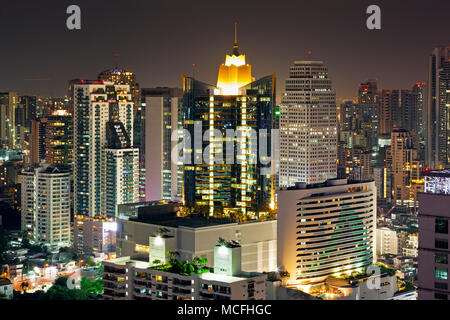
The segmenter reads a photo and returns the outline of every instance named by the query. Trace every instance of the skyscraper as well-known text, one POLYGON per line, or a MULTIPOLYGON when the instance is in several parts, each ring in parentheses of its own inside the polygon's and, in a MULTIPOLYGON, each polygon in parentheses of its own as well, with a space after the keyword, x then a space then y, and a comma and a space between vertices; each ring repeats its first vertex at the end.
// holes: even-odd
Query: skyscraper
POLYGON ((16 145, 16 121, 15 119, 16 111, 19 101, 19 97, 17 93, 13 92, 0 92, 0 148, 10 149, 14 149, 16 145))
POLYGON ((366 81, 361 83, 359 87, 358 94, 358 104, 377 104, 378 102, 378 94, 377 79, 366 79, 366 81))
POLYGON ((113 121, 122 123, 125 131, 129 136, 130 145, 134 144, 132 137, 129 133, 133 132, 133 103, 128 85, 116 85, 111 82, 81 80, 80 82, 74 85, 74 191, 75 195, 74 204, 75 215, 81 215, 91 217, 102 215, 106 211, 103 207, 107 204, 104 186, 107 173, 105 168, 107 139, 107 122, 113 121))
POLYGON ((22 172, 22 194, 21 211, 22 225, 21 229, 29 235, 35 240, 45 244, 64 246, 70 245, 71 238, 70 211, 70 172, 67 168, 49 166, 47 164, 41 167, 32 167, 22 172))
POLYGON ((176 130, 183 128, 182 92, 180 88, 158 88, 142 89, 142 96, 145 97, 145 133, 144 137, 145 163, 145 187, 146 201, 161 200, 181 200, 182 196, 182 187, 183 179, 182 162, 178 163, 172 161, 172 150, 179 141, 172 141, 172 133, 178 134, 176 130))
POLYGON ((449 228, 450 212, 448 209, 450 206, 450 174, 449 170, 437 170, 426 173, 425 178, 425 185, 424 192, 419 194, 419 207, 418 222, 419 226, 418 265, 418 300, 448 300, 450 296, 448 266, 450 252, 449 247, 449 228))
POLYGON ((428 87, 426 129, 426 165, 434 169, 450 164, 450 140, 448 140, 449 132, 449 123, 448 106, 450 103, 450 46, 435 48, 429 58, 428 87))
POLYGON ((251 66, 246 63, 245 55, 239 53, 236 37, 232 52, 232 55, 226 55, 225 63, 220 66, 217 85, 211 85, 183 75, 183 97, 184 129, 190 134, 191 146, 184 137, 183 159, 184 185, 183 199, 186 205, 204 207, 209 215, 235 213, 250 217, 256 217, 258 213, 269 212, 269 207, 275 208, 274 182, 275 176, 274 153, 272 149, 272 130, 275 126, 275 75, 267 76, 255 81, 251 74, 251 66))
POLYGON ((45 158, 46 163, 57 165, 73 165, 73 116, 64 110, 58 110, 46 117, 46 133, 45 137, 46 141, 45 143, 46 147, 45 158))
POLYGON ((335 93, 332 88, 332 83, 328 76, 328 69, 322 61, 295 61, 290 68, 289 78, 285 81, 285 90, 280 107, 280 161, 279 182, 280 186, 292 186, 299 182, 305 182, 309 184, 322 182, 337 176, 337 111, 335 99, 335 93))

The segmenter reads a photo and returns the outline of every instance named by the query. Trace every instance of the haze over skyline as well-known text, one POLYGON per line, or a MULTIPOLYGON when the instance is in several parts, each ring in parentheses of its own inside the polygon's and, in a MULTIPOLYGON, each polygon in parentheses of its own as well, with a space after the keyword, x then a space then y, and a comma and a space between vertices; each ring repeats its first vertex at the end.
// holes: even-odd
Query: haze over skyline
POLYGON ((327 65, 338 99, 355 97, 359 83, 367 78, 379 78, 379 88, 409 88, 415 81, 427 81, 428 56, 435 46, 449 44, 447 14, 450 9, 450 3, 436 0, 426 2, 413 0, 401 1, 363 1, 359 0, 306 2, 270 1, 237 1, 153 2, 132 0, 121 4, 105 1, 70 1, 62 0, 20 3, 3 3, 0 12, 0 34, 4 45, 0 55, 1 76, 0 91, 16 91, 22 94, 33 94, 45 96, 61 96, 66 95, 68 80, 75 78, 95 79, 99 72, 114 66, 113 54, 120 54, 119 65, 134 72, 141 87, 169 86, 181 87, 180 73, 192 74, 192 64, 195 64, 195 78, 215 85, 219 65, 224 62, 225 54, 232 51, 234 21, 238 22, 238 47, 252 66, 255 79, 275 72, 277 79, 277 96, 282 93, 289 68, 293 61, 307 59, 307 51, 312 50, 312 59, 321 60, 327 65), (381 7, 382 31, 366 30, 366 7, 374 3, 381 7), (72 4, 80 5, 82 14, 82 30, 71 31, 66 28, 66 8, 72 4))

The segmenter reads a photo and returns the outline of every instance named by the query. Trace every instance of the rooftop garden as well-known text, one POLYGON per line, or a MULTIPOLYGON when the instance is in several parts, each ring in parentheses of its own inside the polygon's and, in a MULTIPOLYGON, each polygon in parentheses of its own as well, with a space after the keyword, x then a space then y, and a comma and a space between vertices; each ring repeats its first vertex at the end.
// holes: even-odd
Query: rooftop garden
POLYGON ((154 260, 153 265, 149 269, 157 270, 162 271, 188 276, 192 275, 193 273, 200 274, 210 272, 210 269, 206 265, 208 261, 207 258, 194 257, 192 262, 178 260, 179 254, 178 252, 168 251, 169 258, 168 263, 164 264, 159 260, 154 260))

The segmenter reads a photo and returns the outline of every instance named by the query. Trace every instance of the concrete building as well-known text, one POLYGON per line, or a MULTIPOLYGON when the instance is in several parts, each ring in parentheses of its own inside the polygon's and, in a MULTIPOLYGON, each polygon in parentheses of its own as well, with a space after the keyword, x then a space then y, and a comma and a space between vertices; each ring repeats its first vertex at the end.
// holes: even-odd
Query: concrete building
POLYGON ((31 168, 22 172, 22 185, 21 212, 22 224, 21 229, 36 240, 44 244, 63 246, 69 246, 71 237, 70 212, 70 169, 61 167, 55 167, 48 165, 44 165, 36 168, 31 168))
POLYGON ((0 149, 14 149, 16 145, 16 122, 15 117, 16 113, 16 109, 19 103, 19 97, 17 93, 13 92, 0 92, 0 149))
POLYGON ((103 299, 108 300, 265 300, 266 275, 259 273, 248 273, 240 271, 241 253, 240 246, 227 244, 214 246, 214 269, 200 268, 200 273, 192 272, 188 274, 179 274, 175 270, 171 270, 172 266, 166 264, 158 265, 137 260, 131 260, 129 256, 103 262, 104 268, 104 290, 103 299))
POLYGON ((308 185, 299 182, 296 187, 280 190, 278 194, 279 211, 277 225, 277 245, 278 265, 280 269, 289 273, 286 283, 294 285, 311 283, 324 281, 328 276, 359 271, 376 261, 376 190, 374 182, 349 182, 345 179, 329 180, 324 184, 308 185))
POLYGON ((117 224, 114 218, 98 217, 76 216, 74 223, 73 247, 78 254, 90 254, 103 253, 109 256, 115 256, 116 248, 116 240, 117 224))
POLYGON ((310 184, 323 182, 328 179, 336 178, 337 174, 337 110, 334 91, 328 75, 328 69, 322 61, 295 61, 290 68, 289 78, 285 81, 285 90, 280 107, 280 157, 279 186, 284 187, 294 186, 298 182, 304 182, 310 184))
POLYGON ((183 128, 183 111, 181 105, 182 90, 178 88, 160 88, 143 89, 142 94, 145 99, 145 163, 145 200, 150 201, 165 200, 170 201, 181 200, 183 180, 182 162, 176 164, 172 160, 172 152, 178 141, 172 141, 172 134, 177 132, 175 130, 183 128))
POLYGON ((4 299, 9 300, 11 300, 13 297, 13 284, 9 279, 5 278, 0 278, 0 300, 4 299))
POLYGON ((159 235, 163 236, 166 246, 166 250, 176 251, 180 253, 180 258, 184 260, 191 260, 196 256, 207 258, 210 263, 214 263, 214 254, 213 249, 219 238, 238 241, 242 247, 242 271, 255 272, 273 271, 277 268, 276 255, 276 231, 277 220, 259 221, 251 221, 244 223, 233 222, 228 219, 209 219, 196 215, 185 217, 176 217, 180 204, 165 204, 158 202, 145 203, 124 205, 119 207, 119 212, 117 242, 117 253, 118 257, 122 256, 141 257, 148 255, 150 243, 150 238, 159 235))
POLYGON ((398 240, 396 231, 386 227, 385 227, 375 229, 377 233, 376 238, 376 246, 377 256, 381 256, 387 254, 397 255, 399 253, 398 246, 398 240))
POLYGON ((418 258, 418 279, 419 283, 418 292, 418 300, 448 300, 450 296, 448 269, 448 259, 450 252, 448 243, 450 239, 448 226, 450 218, 450 212, 448 209, 450 206, 450 170, 441 170, 428 172, 425 176, 425 187, 424 192, 419 194, 419 200, 420 204, 418 217, 419 221, 418 258))

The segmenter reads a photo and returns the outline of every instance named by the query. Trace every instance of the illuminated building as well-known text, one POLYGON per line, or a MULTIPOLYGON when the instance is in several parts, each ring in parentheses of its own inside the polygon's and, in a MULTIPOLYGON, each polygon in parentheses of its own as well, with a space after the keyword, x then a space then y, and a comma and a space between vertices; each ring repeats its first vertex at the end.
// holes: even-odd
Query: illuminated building
POLYGON ((176 88, 159 87, 157 88, 142 89, 142 96, 145 97, 145 132, 144 136, 145 166, 145 187, 146 201, 167 200, 181 200, 182 196, 183 177, 182 162, 176 163, 172 161, 172 150, 178 142, 172 140, 172 134, 178 129, 182 129, 183 125, 182 93, 182 89, 176 88))
POLYGON ((105 208, 107 195, 104 188, 107 172, 105 171, 107 136, 107 123, 111 120, 122 122, 125 132, 129 135, 130 145, 134 145, 132 136, 133 128, 133 105, 128 85, 115 85, 109 82, 80 80, 79 84, 73 84, 74 88, 74 205, 74 214, 92 217, 98 216, 105 212, 105 208))
POLYGON ((46 136, 47 120, 45 117, 40 119, 32 120, 31 123, 30 149, 30 161, 29 159, 31 165, 37 165, 42 162, 43 162, 46 156, 46 145, 47 141, 46 136))
POLYGON ((449 228, 450 212, 448 209, 450 206, 450 169, 442 170, 430 171, 425 174, 425 185, 424 192, 419 194, 419 207, 418 222, 419 226, 418 237, 418 300, 448 300, 450 296, 449 286, 450 282, 448 271, 448 259, 450 254, 449 245, 449 228))
POLYGON ((5 149, 14 149, 16 145, 16 123, 15 116, 19 101, 19 97, 17 93, 13 92, 0 92, 0 148, 5 149))
POLYGON ((110 257, 115 257, 117 224, 115 219, 102 216, 93 217, 81 216, 76 216, 74 220, 74 227, 73 246, 76 253, 81 254, 102 253, 106 254, 110 257))
POLYGON ((412 90, 416 99, 416 126, 412 128, 418 133, 421 139, 421 143, 425 141, 426 125, 425 121, 427 118, 426 112, 427 110, 426 106, 427 104, 427 86, 425 82, 418 82, 413 85, 412 90))
POLYGON ((418 158, 418 138, 416 134, 402 129, 394 129, 391 134, 391 144, 387 158, 387 166, 392 167, 392 174, 393 204, 399 206, 403 206, 408 208, 410 212, 415 212, 417 207, 417 193, 423 190, 423 183, 421 173, 423 170, 423 163, 418 158))
POLYGON ((64 110, 58 110, 46 117, 46 132, 45 137, 46 141, 45 143, 46 147, 45 158, 46 163, 57 165, 73 165, 73 116, 64 110))
POLYGON ((351 183, 344 179, 339 180, 329 180, 324 184, 308 185, 299 182, 296 187, 279 190, 278 197, 277 245, 278 264, 280 269, 289 272, 290 276, 287 280, 288 285, 301 285, 322 282, 329 276, 336 275, 349 274, 353 271, 360 271, 376 261, 376 190, 374 182, 351 183))
POLYGON ((379 202, 388 203, 390 204, 392 200, 392 167, 381 166, 383 167, 378 167, 374 168, 374 176, 375 184, 377 191, 377 198, 379 202))
POLYGON ((221 245, 214 246, 214 268, 203 267, 203 272, 197 273, 193 272, 189 275, 185 274, 180 274, 167 268, 163 270, 149 262, 145 262, 138 260, 133 260, 128 257, 123 257, 103 262, 104 269, 103 274, 104 291, 103 300, 266 300, 266 275, 259 273, 249 273, 241 271, 240 265, 241 257, 241 246, 234 244, 229 243, 221 245))
POLYGON ((275 110, 275 76, 271 75, 252 82, 251 67, 245 63, 245 56, 238 53, 238 47, 235 40, 232 56, 227 55, 225 63, 220 66, 217 86, 201 82, 189 76, 182 75, 183 96, 184 129, 189 133, 194 146, 184 146, 183 163, 184 183, 183 201, 188 206, 198 206, 206 209, 209 215, 233 212, 242 216, 256 217, 258 212, 266 212, 275 207, 275 188, 274 156, 272 141, 276 143, 271 131, 276 127, 275 110), (267 146, 265 151, 257 140, 264 140, 267 146), (234 134, 233 138, 229 135, 230 131, 234 134), (262 138, 253 137, 253 133, 262 138), (232 151, 227 147, 232 144, 232 151))
POLYGON ((336 178, 337 174, 337 109, 331 81, 328 77, 328 68, 320 61, 295 61, 290 68, 289 78, 285 81, 285 90, 280 108, 280 164, 279 183, 281 187, 292 186, 299 182, 305 182, 309 184, 322 182, 328 179, 336 178))
POLYGON ((358 94, 358 104, 378 104, 378 98, 379 94, 377 86, 377 79, 366 79, 366 81, 361 83, 359 87, 358 94))
POLYGON ((44 165, 43 167, 31 168, 22 172, 22 191, 21 211, 22 223, 21 230, 31 236, 35 240, 44 244, 48 244, 62 246, 69 246, 71 239, 70 210, 70 172, 67 168, 44 165))
POLYGON ((109 69, 102 72, 98 75, 98 80, 103 81, 112 82, 117 85, 130 85, 130 91, 134 108, 133 111, 133 117, 136 113, 137 109, 141 102, 141 98, 139 85, 136 81, 136 74, 126 69, 120 68, 116 64, 115 68, 109 69))
POLYGON ((376 240, 376 248, 377 256, 381 257, 386 254, 396 255, 399 253, 397 233, 396 231, 385 227, 375 229, 377 233, 376 240))
POLYGON ((448 106, 450 99, 450 46, 441 47, 435 48, 429 58, 427 101, 426 124, 426 156, 425 164, 432 169, 441 169, 450 163, 450 143, 448 139, 449 133, 448 106))
POLYGON ((125 129, 124 125, 118 121, 111 121, 107 123, 107 145, 105 151, 105 158, 104 165, 105 179, 102 185, 103 189, 101 193, 105 195, 102 205, 102 216, 113 217, 117 217, 117 205, 124 203, 133 203, 138 201, 139 197, 138 191, 139 189, 139 149, 131 146, 130 138, 125 129))
POLYGON ((180 253, 180 259, 190 261, 196 256, 207 258, 210 263, 214 263, 214 253, 213 248, 219 237, 239 242, 242 247, 242 270, 249 272, 265 272, 273 271, 277 268, 276 254, 277 220, 255 221, 244 223, 237 223, 226 218, 224 219, 191 215, 184 217, 177 216, 177 212, 183 206, 179 203, 171 202, 167 203, 158 201, 119 205, 117 243, 117 257, 130 256, 134 259, 143 258, 149 251, 151 237, 159 234, 163 235, 165 250, 176 251, 180 253), (184 239, 191 239, 189 242, 184 239))

